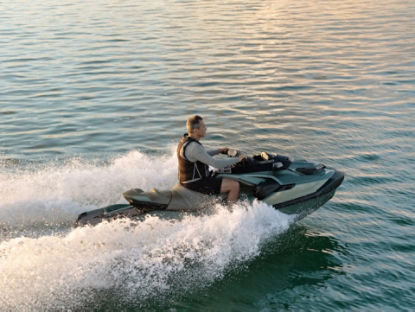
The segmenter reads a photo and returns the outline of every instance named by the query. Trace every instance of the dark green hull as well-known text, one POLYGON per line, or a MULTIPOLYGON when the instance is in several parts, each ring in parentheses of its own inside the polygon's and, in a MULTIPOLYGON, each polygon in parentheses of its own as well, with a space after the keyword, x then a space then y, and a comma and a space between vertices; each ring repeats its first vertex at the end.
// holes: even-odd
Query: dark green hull
MULTIPOLYGON (((296 215, 297 220, 302 218, 316 210, 331 198, 344 179, 344 174, 321 164, 315 164, 305 161, 296 161, 292 162, 285 156, 272 156, 266 155, 271 157, 264 160, 258 156, 251 157, 248 165, 242 165, 229 173, 221 173, 216 176, 231 179, 238 181, 241 186, 241 192, 250 200, 257 199, 287 214, 296 215), (272 170, 274 162, 281 162, 283 169, 272 170)), ((177 184, 173 189, 162 191, 155 189, 145 192, 140 189, 131 189, 123 194, 129 204, 121 204, 113 205, 80 214, 75 225, 96 224, 104 220, 112 220, 118 218, 133 218, 152 211, 175 212, 190 212, 201 211, 218 198, 197 193, 177 184)))

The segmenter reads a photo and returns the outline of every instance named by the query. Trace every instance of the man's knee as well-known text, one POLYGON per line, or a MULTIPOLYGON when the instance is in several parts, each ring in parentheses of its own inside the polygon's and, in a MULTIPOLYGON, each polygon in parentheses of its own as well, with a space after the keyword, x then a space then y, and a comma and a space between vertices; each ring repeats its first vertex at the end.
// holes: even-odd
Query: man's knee
POLYGON ((240 187, 240 185, 238 181, 232 180, 232 182, 233 190, 238 191, 239 191, 240 187))
POLYGON ((239 193, 240 186, 239 182, 234 180, 228 179, 223 179, 222 182, 221 192, 238 191, 239 193))

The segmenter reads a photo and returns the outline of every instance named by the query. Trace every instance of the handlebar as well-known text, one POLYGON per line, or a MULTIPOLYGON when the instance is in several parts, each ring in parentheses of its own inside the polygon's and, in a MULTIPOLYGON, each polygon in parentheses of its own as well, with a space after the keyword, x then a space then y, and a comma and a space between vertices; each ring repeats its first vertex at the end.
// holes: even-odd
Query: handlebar
POLYGON ((237 157, 241 155, 241 152, 235 149, 228 149, 227 155, 230 157, 237 157))

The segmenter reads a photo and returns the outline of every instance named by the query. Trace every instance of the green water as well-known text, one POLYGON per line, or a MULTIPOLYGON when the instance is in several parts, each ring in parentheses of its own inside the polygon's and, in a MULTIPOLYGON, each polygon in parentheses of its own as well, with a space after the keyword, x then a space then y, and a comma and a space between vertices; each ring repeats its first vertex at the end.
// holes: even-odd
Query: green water
POLYGON ((39 311, 49 310, 198 311, 411 311, 415 305, 415 187, 415 4, 410 1, 178 1, 44 1, 0 3, 0 310, 39 311), (153 216, 140 223, 115 222, 94 228, 73 229, 73 223, 80 212, 123 201, 120 194, 130 188, 169 188, 176 182, 177 166, 174 150, 189 115, 202 114, 209 129, 203 143, 208 147, 232 146, 251 154, 262 150, 324 163, 347 173, 344 183, 329 202, 299 223, 291 224, 288 217, 260 203, 239 203, 232 212, 219 205, 213 215, 169 220, 153 216))

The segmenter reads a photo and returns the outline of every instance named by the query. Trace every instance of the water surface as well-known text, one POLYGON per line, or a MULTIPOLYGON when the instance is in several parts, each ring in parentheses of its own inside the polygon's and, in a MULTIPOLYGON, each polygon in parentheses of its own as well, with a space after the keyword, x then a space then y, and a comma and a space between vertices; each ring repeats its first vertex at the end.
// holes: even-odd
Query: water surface
POLYGON ((415 253, 414 237, 415 115, 415 4, 409 1, 198 1, 51 1, 0 3, 0 212, 0 310, 66 310, 70 309, 123 310, 233 310, 237 311, 326 310, 410 310, 414 307, 415 253), (164 219, 154 215, 138 223, 115 222, 94 228, 73 229, 73 223, 80 212, 123 201, 120 194, 128 188, 168 188, 175 184, 177 167, 174 150, 189 115, 202 114, 208 127, 205 146, 234 146, 250 154, 261 150, 317 161, 344 171, 347 178, 331 201, 296 225, 286 216, 260 203, 239 203, 232 212, 218 205, 210 216, 164 219))

